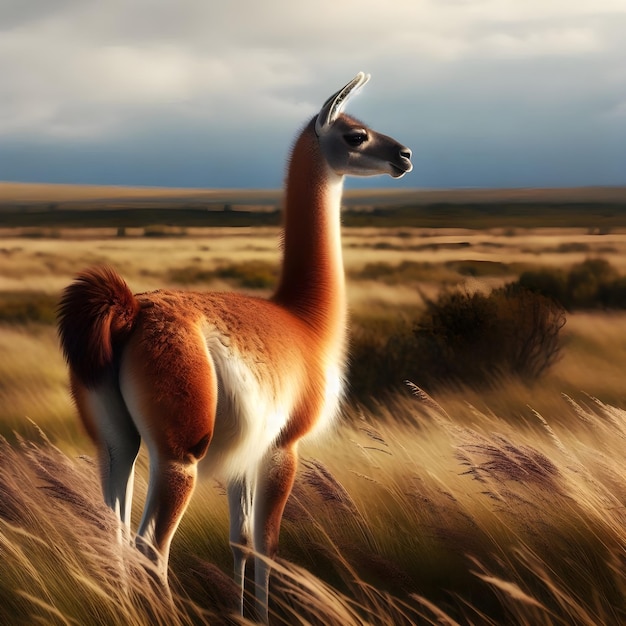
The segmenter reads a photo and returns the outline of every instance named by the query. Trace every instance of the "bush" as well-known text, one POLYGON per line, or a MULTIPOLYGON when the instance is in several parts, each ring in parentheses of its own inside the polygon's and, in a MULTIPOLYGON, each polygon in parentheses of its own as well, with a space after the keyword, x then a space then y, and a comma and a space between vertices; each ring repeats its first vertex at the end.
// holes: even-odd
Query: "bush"
POLYGON ((188 286, 209 283, 215 279, 215 275, 214 271, 194 266, 183 266, 185 267, 171 268, 168 273, 168 280, 173 283, 188 286))
POLYGON ((405 320, 373 319, 352 320, 351 329, 348 374, 348 391, 352 396, 364 401, 383 392, 402 389, 405 380, 411 379, 415 369, 416 343, 411 324, 405 320))
POLYGON ((250 289, 269 289, 275 285, 278 275, 278 268, 274 264, 262 261, 245 261, 237 264, 229 264, 220 266, 213 270, 208 270, 194 266, 187 266, 170 270, 168 279, 172 282, 185 285, 203 284, 210 283, 218 279, 227 281, 238 287, 250 289))
POLYGON ((185 227, 180 227, 161 225, 155 224, 157 225, 151 225, 144 228, 143 236, 149 238, 183 237, 187 235, 187 231, 185 227))
POLYGON ((559 358, 561 349, 560 332, 566 321, 563 308, 548 297, 524 289, 517 284, 510 284, 487 295, 457 291, 443 291, 435 301, 427 301, 427 308, 412 322, 401 320, 354 320, 352 328, 348 377, 350 394, 362 401, 387 392, 401 390, 407 379, 430 391, 444 385, 467 385, 482 387, 495 385, 504 377, 515 377, 527 382, 535 381, 559 358))
POLYGON ((27 228, 22 230, 19 236, 24 238, 41 239, 58 239, 62 237, 62 233, 59 229, 51 228, 27 228))
POLYGON ((569 309, 571 308, 570 298, 568 292, 568 279, 567 275, 564 271, 556 269, 546 269, 544 270, 532 270, 523 272, 518 279, 518 283, 521 287, 544 296, 558 302, 563 306, 569 309))
POLYGON ((405 284, 411 282, 417 282, 429 279, 432 274, 433 264, 426 262, 404 261, 397 265, 384 262, 368 263, 359 271, 353 272, 352 276, 357 280, 373 280, 382 282, 386 284, 405 284))
POLYGON ((277 280, 278 272, 277 267, 273 264, 262 261, 256 261, 252 260, 234 264, 226 265, 216 269, 215 273, 217 277, 233 282, 241 287, 253 289, 268 289, 273 287, 277 280))
POLYGON ((459 291, 443 292, 438 299, 427 303, 427 309, 415 325, 416 355, 420 371, 416 380, 426 387, 433 387, 442 383, 480 386, 491 385, 502 377, 513 376, 528 382, 538 379, 559 357, 561 348, 559 333, 566 321, 562 307, 549 298, 521 287, 517 284, 510 284, 487 295, 459 291))
POLYGON ((547 270, 528 271, 521 274, 518 284, 527 289, 553 299, 569 310, 595 308, 599 307, 610 308, 626 308, 626 279, 620 276, 615 268, 607 260, 600 258, 590 258, 578 264, 573 265, 568 273, 560 270, 547 270))
POLYGON ((14 324, 25 324, 29 322, 35 322, 47 324, 54 324, 56 317, 57 296, 41 292, 21 291, 15 292, 4 292, 0 293, 0 322, 14 324))
POLYGON ((445 263, 446 267, 456 270, 460 275, 477 277, 488 276, 500 276, 512 273, 509 265, 498 261, 482 260, 464 260, 462 261, 449 261, 445 263))
POLYGON ((581 263, 573 266, 569 274, 567 284, 568 295, 572 304, 578 308, 589 308, 601 303, 599 298, 602 288, 612 283, 618 276, 616 270, 604 259, 599 258, 597 259, 588 259, 581 263))
POLYGON ((600 285, 598 294, 599 300, 605 308, 626 309, 626 277, 618 277, 609 284, 600 285))

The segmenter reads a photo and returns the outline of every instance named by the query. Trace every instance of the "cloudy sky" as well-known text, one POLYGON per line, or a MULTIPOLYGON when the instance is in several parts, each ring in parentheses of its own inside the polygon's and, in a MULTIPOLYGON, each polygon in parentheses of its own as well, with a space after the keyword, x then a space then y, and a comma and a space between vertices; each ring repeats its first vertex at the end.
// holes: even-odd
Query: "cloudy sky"
POLYGON ((626 184, 626 0, 314 0, 131 0, 0 0, 0 180, 108 184, 213 187, 280 187, 286 159, 294 134, 331 94, 361 70, 372 73, 371 83, 349 104, 349 112, 414 149, 415 170, 399 182, 377 178, 368 184, 420 187, 498 187, 626 184))

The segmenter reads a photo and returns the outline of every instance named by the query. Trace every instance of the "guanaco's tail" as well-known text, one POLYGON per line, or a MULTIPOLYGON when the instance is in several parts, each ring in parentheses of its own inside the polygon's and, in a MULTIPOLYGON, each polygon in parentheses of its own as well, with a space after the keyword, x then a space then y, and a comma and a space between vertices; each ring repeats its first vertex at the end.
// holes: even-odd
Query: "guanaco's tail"
POLYGON ((79 381, 89 387, 96 385, 113 368, 116 350, 133 329, 140 308, 140 304, 125 282, 113 269, 106 267, 99 267, 83 271, 63 292, 58 309, 58 329, 64 355, 72 371, 79 381))

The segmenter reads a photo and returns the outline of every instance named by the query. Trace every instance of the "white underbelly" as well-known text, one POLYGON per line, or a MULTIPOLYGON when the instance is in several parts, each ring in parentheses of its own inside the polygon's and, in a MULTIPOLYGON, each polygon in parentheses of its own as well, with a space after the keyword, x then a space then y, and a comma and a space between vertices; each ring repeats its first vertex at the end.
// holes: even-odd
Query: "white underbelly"
POLYGON ((255 373, 248 362, 234 354, 219 341, 208 340, 208 346, 218 379, 218 398, 213 437, 206 455, 201 463, 201 471, 229 479, 252 472, 275 442, 287 423, 296 397, 294 380, 282 379, 278 390, 273 383, 264 382, 260 372, 255 373))
MULTIPOLYGON (((203 474, 210 474, 227 480, 252 473, 266 454, 273 446, 290 419, 296 404, 303 400, 304 386, 309 374, 304 363, 295 363, 279 373, 270 371, 268 363, 257 363, 241 356, 231 349, 228 339, 218 334, 208 333, 206 339, 208 354, 213 363, 218 381, 218 401, 213 436, 206 455, 201 462, 200 469, 203 474)), ((328 359, 324 384, 324 401, 315 420, 315 425, 309 435, 319 435, 335 422, 343 392, 343 380, 342 369, 334 360, 328 359)))

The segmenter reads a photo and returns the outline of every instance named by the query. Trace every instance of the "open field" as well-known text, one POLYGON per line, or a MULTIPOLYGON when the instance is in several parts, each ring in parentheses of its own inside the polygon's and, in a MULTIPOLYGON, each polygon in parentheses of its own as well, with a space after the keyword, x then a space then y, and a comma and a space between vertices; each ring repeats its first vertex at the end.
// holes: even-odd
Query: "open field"
MULTIPOLYGON (((568 314, 563 357, 543 378, 530 386, 511 379, 486 390, 456 389, 428 396, 400 392, 363 404, 359 398, 349 398, 336 432, 304 445, 298 479, 285 516, 278 569, 272 582, 275 624, 621 624, 626 622, 626 480, 624 446, 626 435, 626 312, 589 310, 568 314)), ((136 291, 165 287, 192 289, 238 289, 263 295, 270 291, 280 254, 277 227, 149 230, 137 225, 118 236, 117 229, 58 230, 53 238, 5 228, 0 235, 0 393, 0 433, 9 440, 0 453, 0 545, 4 570, 0 582, 0 624, 235 624, 226 505, 222 486, 209 479, 200 485, 173 544, 171 565, 175 586, 173 605, 162 599, 137 551, 115 543, 116 526, 101 502, 92 448, 76 421, 52 322, 55 297, 81 267, 98 263, 113 263, 136 291)), ((443 286, 463 285, 469 290, 488 290, 514 279, 525 269, 541 267, 567 268, 590 257, 601 257, 626 276, 626 231, 615 227, 604 235, 586 228, 537 228, 443 229, 405 227, 345 229, 344 247, 355 328, 369 320, 410 321, 443 286)), ((137 521, 145 491, 146 462, 142 452, 134 514, 137 521)))

